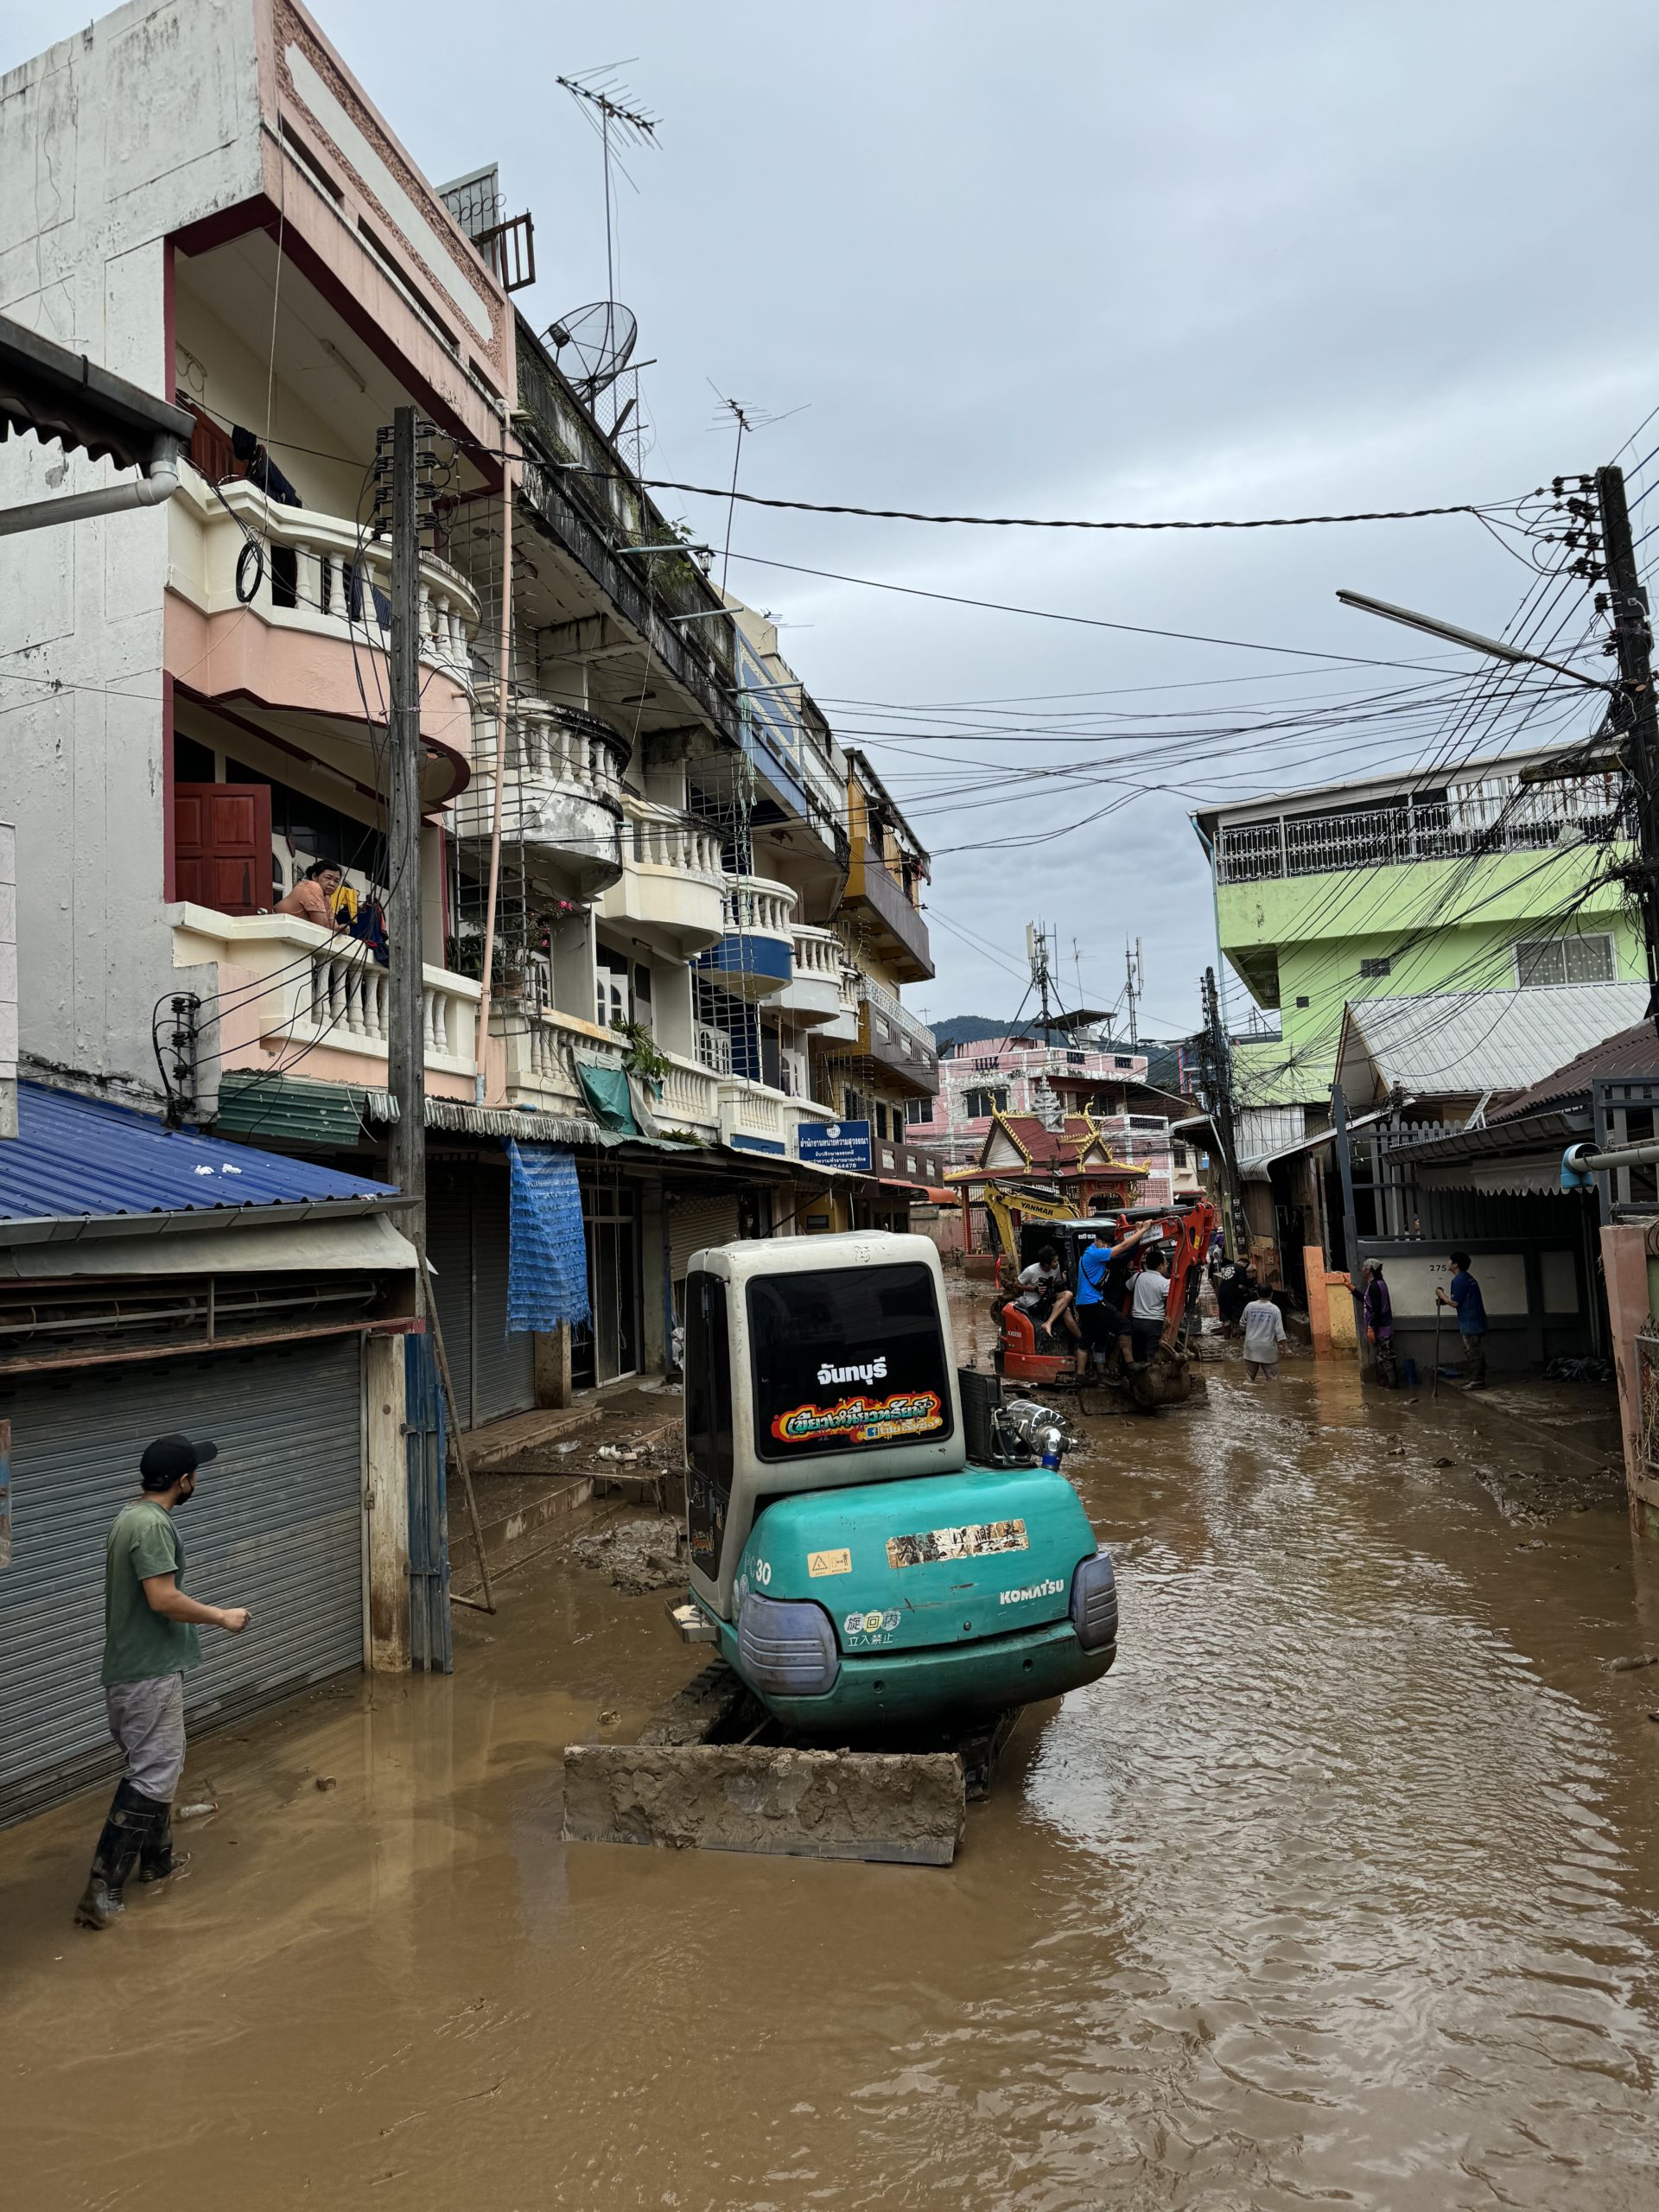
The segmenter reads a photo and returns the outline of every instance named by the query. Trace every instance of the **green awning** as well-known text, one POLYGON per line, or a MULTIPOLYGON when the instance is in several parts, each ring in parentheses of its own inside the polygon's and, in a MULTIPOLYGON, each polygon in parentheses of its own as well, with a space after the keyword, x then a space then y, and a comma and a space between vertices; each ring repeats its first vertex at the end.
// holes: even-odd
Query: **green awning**
POLYGON ((365 1093, 351 1086, 291 1076, 232 1071, 221 1077, 215 1130, 218 1134, 242 1138, 272 1140, 282 1138, 317 1145, 354 1145, 363 1137, 365 1093))

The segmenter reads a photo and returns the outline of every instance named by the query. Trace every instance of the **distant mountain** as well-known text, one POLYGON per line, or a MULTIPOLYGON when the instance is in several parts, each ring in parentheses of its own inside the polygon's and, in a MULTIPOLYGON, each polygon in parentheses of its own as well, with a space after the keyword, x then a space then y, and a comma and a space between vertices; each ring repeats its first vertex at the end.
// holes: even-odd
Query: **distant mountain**
POLYGON ((963 1016, 951 1018, 931 1026, 936 1043, 939 1046, 978 1042, 1007 1034, 1008 1026, 1007 1020, 998 1021, 978 1017, 963 1016))

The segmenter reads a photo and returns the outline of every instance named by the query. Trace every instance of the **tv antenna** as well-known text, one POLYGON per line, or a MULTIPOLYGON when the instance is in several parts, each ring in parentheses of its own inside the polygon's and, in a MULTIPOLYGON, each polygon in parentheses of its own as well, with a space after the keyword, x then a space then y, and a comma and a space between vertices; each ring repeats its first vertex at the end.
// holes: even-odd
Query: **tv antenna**
POLYGON ((728 418, 735 423, 734 454, 723 554, 721 589, 725 595, 736 493, 744 438, 804 410, 809 402, 779 415, 723 394, 709 381, 722 411, 716 416, 715 427, 721 427, 728 418))
MULTIPOLYGON (((623 372, 637 341, 637 322, 632 313, 616 300, 616 228, 613 175, 613 168, 637 193, 639 187, 618 153, 618 147, 655 147, 658 120, 633 102, 614 73, 626 64, 609 64, 556 80, 568 92, 601 142, 607 264, 607 299, 553 325, 547 334, 559 351, 574 344, 584 373, 573 380, 588 404, 623 372)), ((637 384, 632 406, 638 407, 637 384)))

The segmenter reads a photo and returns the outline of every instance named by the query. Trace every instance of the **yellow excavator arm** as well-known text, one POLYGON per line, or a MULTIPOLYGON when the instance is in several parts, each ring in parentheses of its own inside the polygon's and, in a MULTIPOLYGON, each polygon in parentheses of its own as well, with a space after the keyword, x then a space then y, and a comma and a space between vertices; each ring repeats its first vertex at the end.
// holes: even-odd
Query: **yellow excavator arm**
POLYGON ((1014 1221, 1016 1213, 1027 1220, 1065 1221, 1084 1217, 1076 1202, 1063 1197, 1046 1198, 1022 1192, 1010 1194, 992 1185, 986 1185, 979 1193, 998 1238, 999 1255, 1009 1281, 1018 1274, 1020 1266, 1019 1246, 1014 1221))

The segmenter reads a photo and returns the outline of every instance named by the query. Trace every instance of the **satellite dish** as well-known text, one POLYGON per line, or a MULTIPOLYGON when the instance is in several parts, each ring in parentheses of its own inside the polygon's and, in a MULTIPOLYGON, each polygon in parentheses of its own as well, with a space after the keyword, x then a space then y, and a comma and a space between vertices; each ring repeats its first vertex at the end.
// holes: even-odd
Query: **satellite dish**
POLYGON ((593 302, 553 321, 545 335, 554 348, 558 365, 583 399, 589 404, 613 382, 628 363, 637 344, 637 321, 632 311, 618 302, 593 302))

